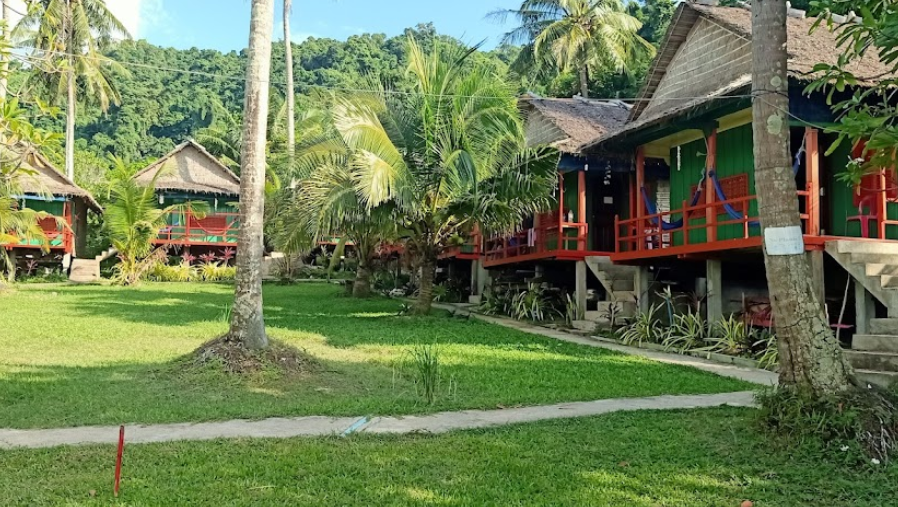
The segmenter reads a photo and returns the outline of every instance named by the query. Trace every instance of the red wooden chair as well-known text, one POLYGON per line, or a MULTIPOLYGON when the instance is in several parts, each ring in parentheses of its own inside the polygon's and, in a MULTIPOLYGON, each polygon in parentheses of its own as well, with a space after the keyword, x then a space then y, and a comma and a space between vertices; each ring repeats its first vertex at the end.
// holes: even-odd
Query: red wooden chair
POLYGON ((861 237, 866 238, 870 238, 870 222, 878 223, 880 217, 873 211, 874 207, 871 202, 874 198, 870 193, 861 199, 858 205, 858 215, 847 217, 847 222, 857 221, 860 223, 861 237))

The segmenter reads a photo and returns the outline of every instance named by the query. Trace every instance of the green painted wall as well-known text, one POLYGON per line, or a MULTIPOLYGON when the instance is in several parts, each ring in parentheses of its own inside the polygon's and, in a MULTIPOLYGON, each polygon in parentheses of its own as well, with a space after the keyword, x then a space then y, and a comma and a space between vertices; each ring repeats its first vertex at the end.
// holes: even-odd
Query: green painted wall
MULTIPOLYGON (((851 155, 851 147, 847 142, 843 142, 834 153, 823 159, 823 165, 829 190, 828 202, 831 220, 826 232, 831 235, 851 237, 861 237, 861 226, 859 221, 855 220, 848 222, 847 217, 858 215, 858 210, 854 203, 854 188, 844 182, 838 180, 837 176, 845 170, 845 166, 851 155)), ((887 214, 890 219, 898 218, 898 203, 887 203, 887 214)), ((898 239, 898 226, 888 225, 886 232, 887 239, 898 239)), ((869 223, 871 237, 877 237, 875 224, 869 223)))
MULTIPOLYGON (((699 183, 706 163, 707 147, 704 138, 679 146, 679 155, 676 147, 671 150, 670 160, 671 168, 671 209, 681 209, 684 201, 691 202, 693 195, 692 187, 699 183)), ((718 133, 717 164, 717 174, 720 179, 745 173, 749 174, 749 193, 754 194, 752 129, 750 124, 718 133)), ((739 238, 744 236, 742 224, 719 226, 716 234, 720 240, 739 238)), ((705 242, 707 237, 705 229, 689 231, 689 244, 705 242)), ((673 245, 683 245, 683 231, 672 233, 673 245)), ((693 217, 689 222, 693 225, 705 224, 705 217, 693 217)), ((757 203, 753 202, 749 208, 749 216, 758 216, 757 203)), ((728 213, 724 212, 718 215, 718 221, 733 220, 728 213)), ((750 232, 752 236, 760 234, 760 227, 753 227, 750 232)), ((699 201, 704 202, 704 194, 699 201)))
POLYGON ((55 216, 63 216, 64 212, 65 203, 60 201, 49 201, 37 199, 24 199, 24 205, 25 207, 33 210, 46 212, 55 216))

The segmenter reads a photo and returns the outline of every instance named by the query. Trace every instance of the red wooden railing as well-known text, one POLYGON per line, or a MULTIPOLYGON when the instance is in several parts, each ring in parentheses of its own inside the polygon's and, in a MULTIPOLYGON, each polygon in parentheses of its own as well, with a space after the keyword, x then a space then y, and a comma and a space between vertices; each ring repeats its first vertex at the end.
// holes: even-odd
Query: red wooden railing
POLYGON ((236 245, 238 241, 239 217, 238 213, 219 213, 207 214, 203 218, 199 218, 189 212, 171 211, 167 221, 169 225, 165 226, 159 233, 155 242, 157 244, 198 245, 236 245))
MULTIPOLYGON (((709 203, 701 203, 691 206, 685 200, 680 209, 629 219, 621 220, 619 216, 615 216, 615 253, 672 248, 673 246, 682 247, 694 246, 698 252, 701 246, 734 239, 747 239, 751 237, 753 224, 758 218, 747 214, 751 204, 757 200, 757 196, 752 195, 709 203), (742 229, 742 237, 717 240, 719 227, 740 225, 742 229), (683 226, 672 230, 664 230, 656 224, 666 218, 673 222, 676 215, 683 218, 683 226), (742 218, 734 219, 723 210, 724 205, 743 210, 742 218), (705 231, 705 240, 695 240, 693 231, 705 231), (683 235, 680 244, 674 245, 672 240, 675 233, 683 235), (729 218, 721 220, 719 214, 729 218), (708 216, 714 216, 711 221, 706 220, 708 216), (699 224, 691 222, 702 220, 699 224)), ((813 217, 819 210, 810 211, 808 207, 812 193, 808 190, 799 190, 796 194, 804 204, 800 207, 804 210, 800 215, 803 227, 806 231, 814 222, 813 217)))
POLYGON ((538 254, 553 251, 587 251, 588 224, 581 222, 568 222, 563 220, 563 215, 557 211, 541 214, 535 217, 533 228, 518 231, 511 235, 488 238, 484 241, 484 251, 487 261, 513 258, 533 254, 538 254), (574 231, 574 235, 569 235, 568 231, 574 231))
MULTIPOLYGON (((62 251, 66 253, 74 253, 74 235, 72 227, 73 222, 71 212, 70 204, 66 202, 62 216, 56 217, 48 217, 39 221, 39 225, 47 239, 51 251, 62 251)), ((22 239, 17 243, 11 243, 3 246, 8 250, 15 248, 26 248, 39 249, 43 247, 45 243, 43 241, 35 240, 28 241, 22 239)))

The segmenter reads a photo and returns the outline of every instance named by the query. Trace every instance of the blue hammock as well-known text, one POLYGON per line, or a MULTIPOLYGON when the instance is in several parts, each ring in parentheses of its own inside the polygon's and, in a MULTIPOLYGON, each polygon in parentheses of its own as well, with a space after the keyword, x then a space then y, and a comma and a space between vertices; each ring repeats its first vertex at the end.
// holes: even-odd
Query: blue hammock
MULTIPOLYGON (((721 201, 727 201, 728 199, 724 192, 715 172, 711 171, 709 175, 713 183, 717 197, 721 201)), ((745 218, 744 215, 738 212, 728 203, 721 204, 729 216, 735 220, 741 220, 745 218)), ((756 220, 754 221, 749 221, 748 225, 752 227, 760 226, 760 222, 756 220)))
MULTIPOLYGON (((662 231, 671 231, 683 228, 685 213, 679 220, 669 222, 665 222, 658 217, 652 219, 653 225, 661 227, 662 231)), ((645 187, 641 187, 641 194, 645 205, 649 215, 653 215, 657 214, 657 208, 648 195, 645 187)), ((698 202, 702 194, 703 184, 705 178, 704 173, 690 204, 690 207, 695 206, 698 202)))

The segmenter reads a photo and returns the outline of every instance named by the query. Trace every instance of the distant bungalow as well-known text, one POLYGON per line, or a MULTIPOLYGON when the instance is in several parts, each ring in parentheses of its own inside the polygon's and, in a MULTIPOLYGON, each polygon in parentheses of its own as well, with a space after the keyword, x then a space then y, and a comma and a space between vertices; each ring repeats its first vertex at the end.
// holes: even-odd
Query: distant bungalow
POLYGON ((87 217, 89 210, 101 214, 102 208, 90 193, 78 186, 57 169, 45 158, 38 154, 29 155, 24 167, 28 173, 23 172, 16 177, 16 183, 22 193, 16 197, 19 202, 19 207, 45 212, 53 216, 40 220, 40 225, 49 241, 49 253, 43 250, 44 242, 37 239, 27 240, 23 238, 17 243, 2 245, 16 257, 40 261, 60 261, 67 270, 69 262, 77 255, 85 255, 87 242, 87 217))
POLYGON ((198 143, 190 140, 181 144, 172 151, 135 175, 135 180, 144 185, 151 185, 154 177, 162 171, 155 183, 159 206, 163 207, 190 202, 206 202, 210 211, 201 219, 190 213, 171 212, 167 219, 167 225, 153 242, 157 245, 171 245, 184 248, 194 254, 202 252, 220 253, 224 247, 236 249, 239 228, 238 211, 240 184, 239 177, 198 143))

